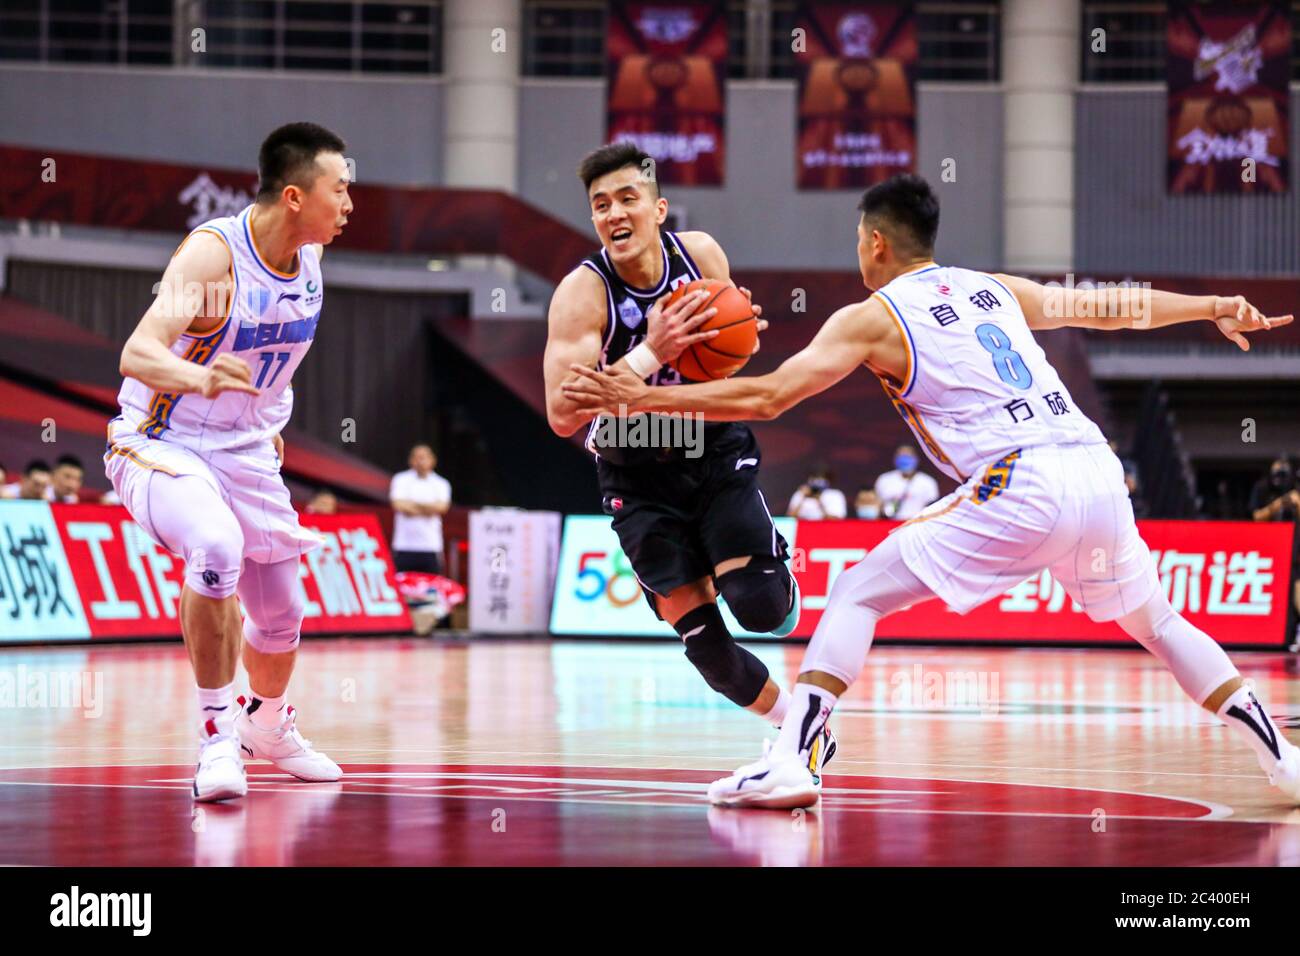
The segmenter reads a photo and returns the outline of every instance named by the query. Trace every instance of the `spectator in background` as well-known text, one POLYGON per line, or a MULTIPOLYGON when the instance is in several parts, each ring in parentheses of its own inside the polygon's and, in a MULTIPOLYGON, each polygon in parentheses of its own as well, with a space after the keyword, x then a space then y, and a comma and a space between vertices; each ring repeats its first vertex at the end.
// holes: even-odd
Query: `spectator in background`
POLYGON ((442 574, 443 539, 441 516, 449 510, 451 503, 451 485, 434 471, 437 460, 430 446, 421 443, 412 448, 408 460, 411 468, 395 475, 390 486, 390 500, 395 512, 392 546, 396 571, 419 571, 436 574, 442 574))
POLYGON ((79 503, 81 490, 84 478, 84 467, 79 459, 72 455, 63 455, 57 461, 51 475, 50 490, 47 494, 48 501, 71 504, 79 503))
POLYGON ((315 489, 305 509, 307 513, 313 514, 330 515, 336 514, 338 510, 337 498, 331 489, 324 487, 315 489))
POLYGON ((9 498, 18 498, 26 500, 47 500, 51 482, 51 472, 47 463, 40 460, 33 460, 27 465, 19 482, 6 485, 0 492, 0 497, 9 498))
POLYGON ((8 497, 7 490, 8 486, 6 480, 7 477, 6 470, 2 464, 0 464, 0 501, 8 497))
POLYGON ((914 516, 939 497, 939 488, 936 480, 927 474, 918 471, 919 459, 915 448, 909 445, 901 445, 896 451, 894 459, 894 470, 883 473, 876 481, 874 489, 880 500, 883 517, 906 520, 914 516))
POLYGON ((881 501, 875 490, 866 486, 859 488, 855 496, 854 509, 857 518, 867 520, 876 520, 882 517, 881 501))
POLYGON ((847 505, 844 493, 830 486, 834 475, 827 466, 819 465, 811 474, 804 485, 800 486, 790 500, 787 510, 787 516, 805 520, 840 519, 847 517, 847 505))
POLYGON ((1253 521, 1285 520, 1294 522, 1300 514, 1300 493, 1296 486, 1296 478, 1290 461, 1284 455, 1274 460, 1267 475, 1256 483, 1250 495, 1249 508, 1253 521))

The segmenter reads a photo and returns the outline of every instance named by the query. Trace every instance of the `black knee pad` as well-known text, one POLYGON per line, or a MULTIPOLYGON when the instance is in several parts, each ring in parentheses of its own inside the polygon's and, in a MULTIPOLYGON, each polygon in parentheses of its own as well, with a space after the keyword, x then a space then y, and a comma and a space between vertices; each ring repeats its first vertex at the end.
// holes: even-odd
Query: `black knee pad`
POLYGON ((701 674, 711 688, 740 706, 747 707, 756 700, 766 684, 769 674, 767 667, 749 651, 736 644, 727 629, 716 604, 708 603, 692 610, 682 617, 674 626, 684 640, 686 657, 701 674))
POLYGON ((746 566, 727 572, 716 579, 716 585, 737 620, 746 630, 757 633, 767 633, 780 627, 789 613, 793 596, 793 581, 784 562, 771 556, 754 556, 746 566))

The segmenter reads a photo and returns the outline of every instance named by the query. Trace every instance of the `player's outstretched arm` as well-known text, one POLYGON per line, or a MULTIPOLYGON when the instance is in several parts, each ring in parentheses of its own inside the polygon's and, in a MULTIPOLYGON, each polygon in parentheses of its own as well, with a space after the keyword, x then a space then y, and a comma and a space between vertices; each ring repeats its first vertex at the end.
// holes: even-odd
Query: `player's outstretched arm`
POLYGON ((251 371, 244 361, 230 354, 219 355, 208 367, 187 361, 169 350, 198 318, 207 317, 210 302, 225 308, 224 296, 211 294, 220 288, 231 267, 230 253, 223 241, 210 233, 198 232, 191 236, 174 255, 163 276, 157 297, 124 345, 119 366, 121 375, 134 378, 157 391, 175 393, 200 393, 210 398, 225 391, 242 391, 256 396, 260 393, 251 384, 251 371))
POLYGON ((1016 297, 1031 329, 1049 329, 1067 326, 1103 330, 1135 329, 1143 330, 1194 321, 1212 320, 1223 334, 1245 351, 1250 347, 1243 333, 1272 329, 1293 322, 1293 315, 1266 317, 1242 296, 1191 296, 1137 286, 1118 288, 1080 288, 1048 287, 1016 276, 998 275, 997 279, 1010 289, 1016 297))
MULTIPOLYGON (((555 432, 563 437, 572 435, 592 418, 593 414, 580 414, 576 406, 562 391, 561 385, 572 364, 594 368, 600 355, 607 309, 605 288, 600 278, 587 267, 579 267, 564 278, 553 295, 548 316, 548 336, 544 359, 544 372, 548 421, 555 432)), ((667 295, 654 304, 648 317, 648 335, 644 345, 652 353, 649 362, 656 370, 663 364, 674 360, 690 345, 717 336, 717 331, 696 332, 696 327, 717 313, 716 307, 695 311, 708 297, 702 292, 667 303, 667 295)), ((613 364, 612 368, 632 370, 625 355, 613 364)))
POLYGON ((634 412, 701 413, 709 420, 770 420, 801 401, 834 385, 869 358, 880 318, 889 322, 879 305, 870 301, 843 307, 829 318, 809 345, 767 375, 680 386, 648 387, 633 374, 616 368, 598 372, 578 364, 570 366, 570 377, 562 384, 563 393, 586 414, 629 414, 634 412))

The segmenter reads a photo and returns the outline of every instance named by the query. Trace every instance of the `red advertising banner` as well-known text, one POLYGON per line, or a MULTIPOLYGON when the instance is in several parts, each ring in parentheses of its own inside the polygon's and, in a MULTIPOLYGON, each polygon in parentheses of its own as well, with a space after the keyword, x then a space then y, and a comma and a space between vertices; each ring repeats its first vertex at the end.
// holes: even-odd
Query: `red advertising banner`
POLYGON ((1195 2, 1172 0, 1167 21, 1167 68, 1168 190, 1176 194, 1249 193, 1284 193, 1289 187, 1289 87, 1292 40, 1289 3, 1281 0, 1195 2))
POLYGON ((613 0, 609 5, 607 37, 607 139, 611 142, 633 142, 656 160, 655 178, 663 185, 722 185, 724 176, 725 116, 725 78, 728 47, 725 8, 723 2, 644 3, 613 0))
MULTIPOLYGON (((155 544, 135 523, 124 508, 93 505, 49 505, 92 639, 180 635, 179 604, 184 562, 155 544)), ((412 624, 396 585, 389 549, 374 515, 353 513, 329 516, 302 514, 302 525, 318 530, 323 546, 304 557, 299 573, 307 605, 303 634, 392 632, 409 630, 412 624)), ((78 635, 49 633, 51 639, 78 635)))
MULTIPOLYGON (((1291 569, 1294 526, 1289 523, 1139 521, 1140 532, 1151 549, 1165 592, 1176 610, 1223 645, 1280 645, 1284 642, 1291 569)), ((947 639, 1012 641, 1026 644, 1053 642, 1129 643, 1133 640, 1114 623, 1096 624, 1087 617, 1046 570, 963 616, 937 601, 928 601, 882 619, 876 636, 933 643, 947 639)), ((853 521, 799 522, 796 539, 803 564, 794 566, 802 597, 802 615, 793 636, 810 637, 826 606, 827 596, 838 574, 862 559, 898 523, 853 521)))
POLYGON ((915 77, 918 54, 916 23, 910 2, 843 3, 800 2, 797 27, 793 41, 798 71, 798 124, 796 144, 796 180, 799 189, 863 189, 895 174, 914 170, 916 155, 915 77))

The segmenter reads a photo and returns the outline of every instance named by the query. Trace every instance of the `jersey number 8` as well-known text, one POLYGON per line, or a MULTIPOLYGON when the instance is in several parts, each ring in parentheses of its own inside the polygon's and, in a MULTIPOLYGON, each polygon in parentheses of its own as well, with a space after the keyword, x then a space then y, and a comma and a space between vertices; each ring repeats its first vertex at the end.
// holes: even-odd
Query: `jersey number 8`
POLYGON ((1002 382, 1018 389, 1028 389, 1032 383, 1032 375, 1018 352, 1011 348, 1011 341, 1005 332, 994 323, 983 323, 974 330, 981 345, 991 354, 995 371, 1002 382))

